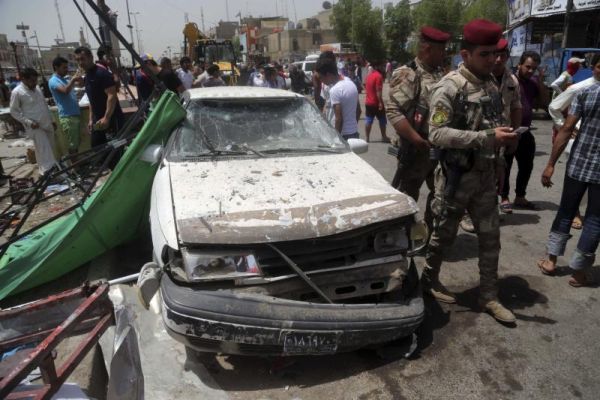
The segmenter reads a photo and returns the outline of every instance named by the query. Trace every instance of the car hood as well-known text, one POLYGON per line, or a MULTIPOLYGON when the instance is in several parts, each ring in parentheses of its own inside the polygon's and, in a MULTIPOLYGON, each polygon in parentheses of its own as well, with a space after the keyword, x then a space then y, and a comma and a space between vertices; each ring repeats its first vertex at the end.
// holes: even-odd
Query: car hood
POLYGON ((272 242, 313 238, 339 233, 375 223, 397 218, 415 213, 419 210, 413 199, 397 191, 376 171, 359 157, 352 153, 337 154, 221 160, 217 161, 181 162, 169 163, 176 224, 179 240, 184 243, 231 244, 272 242))

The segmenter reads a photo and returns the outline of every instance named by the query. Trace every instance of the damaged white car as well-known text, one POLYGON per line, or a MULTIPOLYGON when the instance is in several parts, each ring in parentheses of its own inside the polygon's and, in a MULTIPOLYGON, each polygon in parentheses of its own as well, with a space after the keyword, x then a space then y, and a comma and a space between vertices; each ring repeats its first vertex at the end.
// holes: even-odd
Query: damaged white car
POLYGON ((409 256, 423 240, 422 224, 416 221, 417 206, 412 199, 395 190, 371 167, 353 152, 367 151, 367 143, 357 139, 345 142, 305 97, 286 91, 255 88, 221 87, 191 90, 187 108, 187 119, 174 131, 160 156, 160 165, 153 183, 150 217, 155 262, 163 271, 160 287, 164 323, 172 336, 194 349, 235 354, 287 355, 310 354, 329 354, 379 344, 412 334, 424 317, 424 308, 416 270, 409 256))

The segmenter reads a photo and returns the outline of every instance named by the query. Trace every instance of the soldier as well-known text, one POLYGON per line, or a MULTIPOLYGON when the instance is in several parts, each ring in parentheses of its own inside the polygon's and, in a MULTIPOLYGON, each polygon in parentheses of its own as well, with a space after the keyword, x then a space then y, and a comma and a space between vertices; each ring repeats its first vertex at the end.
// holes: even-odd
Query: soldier
MULTIPOLYGON (((501 95, 504 107, 503 114, 505 121, 509 121, 512 128, 516 129, 520 127, 522 115, 522 108, 520 94, 520 89, 518 80, 506 66, 507 61, 509 57, 508 41, 502 37, 497 45, 496 60, 492 74, 496 85, 501 95)), ((515 152, 515 148, 502 149, 497 160, 499 191, 501 192, 504 182, 506 165, 504 159, 504 152, 515 152)), ((500 203, 500 211, 511 214, 512 210, 509 203, 500 203)))
POLYGON ((428 126, 427 121, 429 110, 429 96, 431 89, 443 76, 442 68, 445 58, 445 46, 451 35, 431 27, 422 27, 420 37, 418 55, 410 64, 397 68, 393 73, 391 80, 389 99, 386 106, 387 116, 399 136, 400 147, 397 170, 392 185, 402 192, 418 200, 420 189, 425 181, 430 191, 427 201, 425 220, 431 229, 432 223, 431 204, 434 189, 433 174, 436 164, 430 160, 430 144, 428 140, 428 126))
MULTIPOLYGON (((521 118, 521 104, 519 83, 517 79, 506 66, 509 56, 508 41, 502 37, 497 45, 496 52, 496 60, 492 71, 493 81, 496 85, 501 96, 503 105, 503 119, 510 122, 510 126, 515 129, 520 126, 521 118)), ((505 152, 510 152, 514 154, 515 148, 501 148, 498 152, 497 163, 496 167, 498 186, 498 191, 501 192, 505 177, 506 164, 504 158, 505 152)), ((475 228, 469 214, 466 212, 460 223, 460 228, 467 232, 474 233, 475 228)), ((513 212, 509 202, 507 204, 501 203, 500 210, 508 214, 513 212)))
POLYGON ((455 71, 449 73, 433 88, 430 101, 432 109, 429 121, 431 143, 440 149, 440 162, 435 172, 435 196, 432 205, 435 220, 427 254, 422 280, 425 292, 442 302, 453 303, 457 300, 438 280, 444 250, 450 246, 455 238, 460 220, 466 209, 473 220, 479 241, 480 305, 496 319, 506 323, 514 323, 515 316, 499 302, 497 296, 497 274, 500 240, 495 174, 496 168, 495 154, 498 147, 516 144, 517 136, 504 120, 500 94, 492 80, 492 72, 496 56, 496 46, 502 34, 501 26, 487 20, 477 18, 464 26, 460 53, 464 63, 455 71))

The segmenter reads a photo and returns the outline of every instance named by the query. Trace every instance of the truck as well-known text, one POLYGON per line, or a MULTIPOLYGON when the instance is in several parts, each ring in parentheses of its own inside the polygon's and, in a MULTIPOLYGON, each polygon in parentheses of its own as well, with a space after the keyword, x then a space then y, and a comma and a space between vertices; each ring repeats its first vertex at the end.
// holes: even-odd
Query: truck
POLYGON ((207 65, 214 64, 218 65, 225 81, 231 86, 235 86, 240 75, 239 70, 236 65, 237 63, 234 46, 232 40, 220 39, 212 39, 203 34, 199 29, 196 23, 189 22, 183 28, 185 54, 194 62, 203 62, 207 65))

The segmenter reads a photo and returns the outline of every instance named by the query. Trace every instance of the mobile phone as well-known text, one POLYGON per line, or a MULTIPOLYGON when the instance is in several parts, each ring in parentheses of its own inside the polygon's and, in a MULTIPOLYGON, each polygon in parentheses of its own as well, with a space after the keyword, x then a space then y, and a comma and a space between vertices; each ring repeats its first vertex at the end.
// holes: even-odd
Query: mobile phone
POLYGON ((527 132, 529 129, 529 127, 526 127, 522 126, 513 131, 516 133, 518 137, 519 136, 525 132, 527 132))

